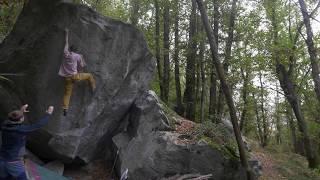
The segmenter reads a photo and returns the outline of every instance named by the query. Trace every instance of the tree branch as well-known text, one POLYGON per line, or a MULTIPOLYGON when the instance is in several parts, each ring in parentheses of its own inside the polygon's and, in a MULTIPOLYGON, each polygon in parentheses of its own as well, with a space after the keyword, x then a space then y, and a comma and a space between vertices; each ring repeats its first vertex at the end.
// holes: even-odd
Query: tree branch
POLYGON ((314 17, 310 16, 310 18, 320 23, 320 20, 319 20, 314 17))
POLYGON ((269 87, 263 87, 269 89, 273 91, 277 92, 282 95, 285 96, 285 94, 283 92, 268 86, 269 87))
POLYGON ((311 67, 310 66, 307 72, 306 72, 300 82, 297 90, 297 94, 299 94, 299 93, 302 88, 302 84, 304 81, 306 77, 310 72, 311 71, 311 67))
MULTIPOLYGON (((301 30, 304 25, 304 21, 301 21, 298 26, 297 31, 293 44, 293 46, 296 46, 297 40, 298 42, 299 34, 301 34, 301 30)), ((320 7, 320 0, 317 5, 313 11, 311 12, 309 16, 312 17, 317 11, 320 7)))

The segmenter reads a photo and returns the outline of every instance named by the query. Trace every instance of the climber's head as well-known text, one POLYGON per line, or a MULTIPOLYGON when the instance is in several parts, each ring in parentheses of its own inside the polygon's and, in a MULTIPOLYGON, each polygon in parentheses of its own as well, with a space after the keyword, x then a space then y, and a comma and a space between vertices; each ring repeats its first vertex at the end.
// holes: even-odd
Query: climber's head
POLYGON ((24 120, 24 113, 20 110, 16 110, 11 112, 8 114, 8 116, 9 120, 13 123, 15 124, 19 124, 23 122, 24 120))
POLYGON ((78 52, 78 49, 75 45, 71 45, 70 47, 70 51, 73 52, 78 52))

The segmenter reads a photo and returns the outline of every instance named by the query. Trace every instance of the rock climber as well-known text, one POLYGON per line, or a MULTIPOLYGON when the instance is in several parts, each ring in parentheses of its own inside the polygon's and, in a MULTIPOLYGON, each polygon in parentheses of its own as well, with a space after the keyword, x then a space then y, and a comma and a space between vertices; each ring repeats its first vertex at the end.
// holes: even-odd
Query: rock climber
POLYGON ((72 93, 73 86, 75 82, 84 80, 89 82, 92 90, 93 92, 96 88, 96 85, 95 80, 92 74, 90 73, 79 73, 80 70, 86 65, 84 59, 82 55, 77 53, 77 48, 73 45, 69 47, 68 37, 69 35, 69 31, 66 27, 65 32, 65 38, 64 57, 60 67, 59 74, 61 76, 65 78, 64 92, 63 101, 63 115, 66 116, 68 111, 70 100, 72 93))
POLYGON ((2 136, 2 143, 0 153, 0 180, 14 179, 21 180, 27 180, 27 175, 26 177, 24 162, 23 157, 25 154, 26 137, 28 133, 32 132, 39 129, 48 123, 49 117, 53 112, 54 109, 53 106, 49 106, 44 117, 37 122, 33 124, 27 125, 23 123, 25 119, 24 113, 27 112, 28 104, 22 106, 20 110, 11 111, 8 115, 8 120, 4 121, 3 125, 1 126, 2 136))

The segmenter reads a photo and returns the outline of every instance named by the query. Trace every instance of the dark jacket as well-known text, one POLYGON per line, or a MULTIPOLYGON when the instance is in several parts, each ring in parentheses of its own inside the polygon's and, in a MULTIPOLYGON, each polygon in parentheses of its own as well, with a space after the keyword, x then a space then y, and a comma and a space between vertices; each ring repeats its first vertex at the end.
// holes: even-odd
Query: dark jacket
POLYGON ((36 123, 30 125, 18 124, 14 124, 9 121, 8 120, 4 122, 1 128, 2 134, 2 144, 0 152, 0 157, 4 159, 5 160, 16 160, 21 159, 24 155, 25 151, 26 139, 26 135, 31 132, 41 128, 42 127, 47 124, 47 123, 49 119, 49 115, 47 114, 46 116, 41 119, 36 123))

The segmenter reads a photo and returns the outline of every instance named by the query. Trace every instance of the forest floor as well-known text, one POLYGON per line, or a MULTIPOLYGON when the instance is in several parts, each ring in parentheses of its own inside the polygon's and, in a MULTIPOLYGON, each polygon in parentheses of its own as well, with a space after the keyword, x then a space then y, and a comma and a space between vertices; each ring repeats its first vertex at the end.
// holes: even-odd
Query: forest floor
POLYGON ((259 180, 320 180, 320 170, 312 170, 308 169, 308 165, 306 160, 303 156, 295 154, 290 152, 286 152, 279 147, 274 146, 263 149, 257 146, 252 147, 252 151, 254 155, 262 164, 263 169, 263 173, 259 180))

